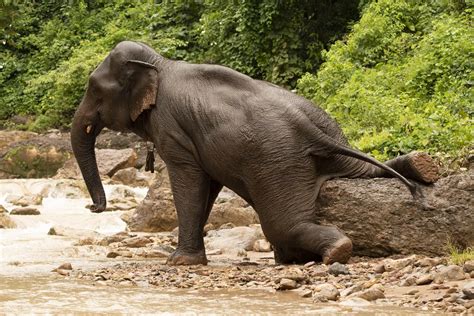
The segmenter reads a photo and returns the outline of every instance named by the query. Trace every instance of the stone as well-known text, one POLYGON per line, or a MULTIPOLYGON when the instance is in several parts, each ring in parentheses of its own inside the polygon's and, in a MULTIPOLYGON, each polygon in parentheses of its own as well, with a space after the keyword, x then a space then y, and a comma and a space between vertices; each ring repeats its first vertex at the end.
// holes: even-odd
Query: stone
POLYGON ((39 215, 41 214, 39 210, 35 208, 31 207, 20 207, 18 208, 14 208, 10 213, 10 215, 39 215))
POLYGON ((371 303, 365 299, 358 297, 347 297, 349 298, 345 299, 339 303, 339 305, 347 307, 362 307, 371 305, 371 303))
POLYGON ((117 243, 122 241, 133 236, 131 236, 126 232, 120 232, 113 235, 104 237, 97 243, 102 246, 107 246, 113 243, 117 243))
POLYGON ((429 273, 430 274, 425 274, 416 279, 416 284, 419 285, 426 285, 431 283, 434 279, 434 278, 433 274, 429 273))
POLYGON ((133 256, 132 252, 128 251, 120 250, 115 250, 108 252, 106 256, 108 258, 125 257, 129 258, 133 256))
POLYGON ((332 284, 328 283, 318 284, 314 289, 315 293, 314 295, 321 296, 330 301, 335 301, 339 298, 340 294, 338 289, 332 284))
POLYGON ((73 269, 71 263, 64 263, 60 265, 57 269, 66 270, 71 270, 73 269))
POLYGON ((256 227, 235 227, 235 228, 220 230, 209 231, 205 238, 205 243, 206 249, 212 250, 215 249, 221 249, 224 253, 226 250, 239 249, 243 249, 247 251, 253 250, 253 246, 256 240, 261 239, 263 236, 261 229, 256 227))
POLYGON ((281 278, 279 284, 278 289, 281 290, 291 290, 297 288, 297 282, 294 280, 283 278, 281 278))
POLYGON ((416 284, 417 278, 416 276, 410 275, 408 276, 400 282, 400 286, 406 287, 408 286, 412 286, 412 285, 416 284))
POLYGON ((297 267, 293 267, 284 271, 282 278, 290 279, 299 282, 303 281, 307 279, 307 277, 303 271, 299 268, 297 267))
POLYGON ((346 297, 352 294, 360 291, 363 290, 363 286, 360 284, 356 284, 347 288, 346 288, 340 292, 341 297, 346 297))
POLYGON ((48 235, 52 235, 61 236, 78 239, 87 238, 101 239, 104 236, 94 231, 85 229, 80 229, 68 227, 58 225, 50 228, 49 232, 48 230, 48 235))
POLYGON ((385 272, 385 266, 383 262, 378 264, 374 267, 374 272, 380 274, 385 272))
POLYGON ((474 299, 474 281, 470 281, 463 286, 462 291, 464 295, 465 295, 467 299, 474 299))
POLYGON ((333 275, 337 276, 341 274, 350 274, 350 273, 346 265, 336 262, 332 264, 329 267, 328 273, 333 275))
POLYGON ((10 203, 18 206, 25 207, 33 205, 40 205, 42 204, 43 196, 40 194, 33 194, 35 195, 30 195, 24 196, 26 195, 18 196, 12 195, 8 196, 5 200, 10 203))
POLYGON ((359 292, 357 292, 351 295, 352 296, 358 297, 364 299, 368 301, 374 301, 378 299, 385 298, 383 286, 379 285, 381 284, 376 284, 370 288, 359 292))
POLYGON ((152 249, 147 249, 145 253, 145 257, 148 258, 166 258, 170 256, 171 252, 169 249, 160 245, 156 245, 151 248, 152 249))
POLYGON ((455 265, 448 265, 450 266, 445 266, 440 269, 439 272, 436 273, 434 277, 434 282, 437 283, 443 283, 447 281, 456 281, 463 280, 465 279, 465 275, 463 270, 464 269, 459 266, 455 265))
POLYGON ((321 225, 334 225, 341 229, 352 241, 354 246, 353 255, 362 256, 378 257, 396 254, 422 254, 430 256, 445 256, 446 236, 450 236, 454 244, 467 247, 474 244, 474 214, 472 206, 472 191, 474 187, 474 167, 465 172, 443 178, 429 187, 421 185, 424 196, 423 203, 415 202, 407 188, 397 179, 333 179, 325 182, 321 189, 315 205, 318 209, 313 220, 321 225), (351 210, 344 212, 340 210, 351 210))
POLYGON ((433 258, 429 257, 425 257, 420 259, 415 262, 415 266, 424 267, 433 267, 442 264, 444 264, 446 260, 442 258, 438 257, 433 258))
POLYGON ((152 242, 148 237, 140 236, 136 236, 138 237, 133 237, 127 238, 121 241, 120 244, 125 247, 132 248, 136 248, 143 247, 152 242))
POLYGON ((474 260, 468 260, 470 261, 466 261, 463 265, 463 268, 464 272, 468 273, 472 273, 470 272, 474 271, 474 260))
POLYGON ((253 246, 253 250, 257 252, 271 252, 272 250, 271 244, 265 239, 258 239, 260 240, 256 240, 253 246))

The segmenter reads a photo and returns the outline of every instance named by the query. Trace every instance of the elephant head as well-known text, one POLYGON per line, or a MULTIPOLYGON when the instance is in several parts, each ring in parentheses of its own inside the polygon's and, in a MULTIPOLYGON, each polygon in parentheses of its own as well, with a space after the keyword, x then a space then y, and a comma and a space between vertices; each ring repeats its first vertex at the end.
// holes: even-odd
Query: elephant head
POLYGON ((104 127, 119 131, 128 131, 134 129, 134 124, 143 112, 152 108, 156 102, 159 79, 159 74, 164 58, 159 55, 152 49, 145 44, 127 41, 119 43, 93 72, 90 76, 86 92, 74 116, 71 131, 71 142, 73 151, 94 204, 91 209, 94 212, 103 212, 106 207, 106 198, 99 174, 94 150, 96 138, 104 127))

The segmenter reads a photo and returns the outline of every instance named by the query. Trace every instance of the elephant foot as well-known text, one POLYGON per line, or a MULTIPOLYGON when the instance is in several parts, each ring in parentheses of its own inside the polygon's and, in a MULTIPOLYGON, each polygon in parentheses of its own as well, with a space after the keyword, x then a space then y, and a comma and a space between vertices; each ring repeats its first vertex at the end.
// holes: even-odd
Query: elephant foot
POLYGON ((412 178, 418 181, 430 184, 436 182, 439 178, 439 172, 438 167, 433 160, 427 153, 421 152, 415 152, 407 155, 407 163, 411 172, 412 172, 411 178, 412 178))
POLYGON ((344 264, 347 263, 351 256, 352 252, 352 244, 351 240, 347 237, 343 237, 334 243, 324 252, 323 257, 323 264, 331 264, 337 262, 344 264))
POLYGON ((196 253, 188 253, 181 251, 178 249, 173 253, 171 254, 166 263, 169 265, 207 265, 208 261, 204 250, 200 252, 196 253))

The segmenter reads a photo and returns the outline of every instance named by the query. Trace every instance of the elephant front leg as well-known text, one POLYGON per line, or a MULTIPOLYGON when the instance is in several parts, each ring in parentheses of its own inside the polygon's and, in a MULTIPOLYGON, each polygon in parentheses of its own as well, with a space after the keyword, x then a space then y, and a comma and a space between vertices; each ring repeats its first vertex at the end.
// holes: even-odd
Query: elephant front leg
POLYGON ((178 166, 168 166, 170 180, 175 204, 177 212, 179 229, 178 242, 178 246, 174 253, 168 258, 167 263, 171 265, 188 265, 207 264, 203 238, 203 228, 209 214, 208 211, 210 199, 211 183, 210 177, 197 167, 185 164, 178 166))

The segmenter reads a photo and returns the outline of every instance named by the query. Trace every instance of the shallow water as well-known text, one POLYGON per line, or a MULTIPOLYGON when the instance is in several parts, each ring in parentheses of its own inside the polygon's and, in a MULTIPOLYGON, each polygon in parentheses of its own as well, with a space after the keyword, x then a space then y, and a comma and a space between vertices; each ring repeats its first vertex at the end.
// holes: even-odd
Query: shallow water
MULTIPOLYGON (((55 180, 0 180, 0 203, 10 210, 14 207, 4 201, 9 194, 21 195, 36 194, 49 190, 47 196, 38 208, 42 214, 37 216, 11 216, 19 226, 15 229, 0 229, 0 314, 21 314, 32 313, 36 314, 99 313, 118 313, 189 314, 252 314, 287 315, 319 314, 330 315, 338 314, 355 315, 423 315, 428 313, 414 310, 375 305, 368 306, 315 304, 290 292, 285 293, 253 290, 221 290, 217 291, 175 290, 164 291, 150 286, 128 286, 112 287, 74 279, 68 279, 50 271, 65 262, 70 262, 74 268, 91 269, 110 264, 115 264, 116 260, 107 259, 100 249, 83 247, 84 251, 77 251, 78 247, 72 247, 75 240, 64 237, 46 235, 52 225, 94 230, 105 235, 125 230, 125 224, 120 218, 121 212, 92 213, 84 207, 90 200, 73 189, 61 187, 55 180)), ((105 186, 108 197, 121 193, 124 188, 115 186, 105 186)), ((139 199, 145 197, 146 188, 132 189, 139 199)))

